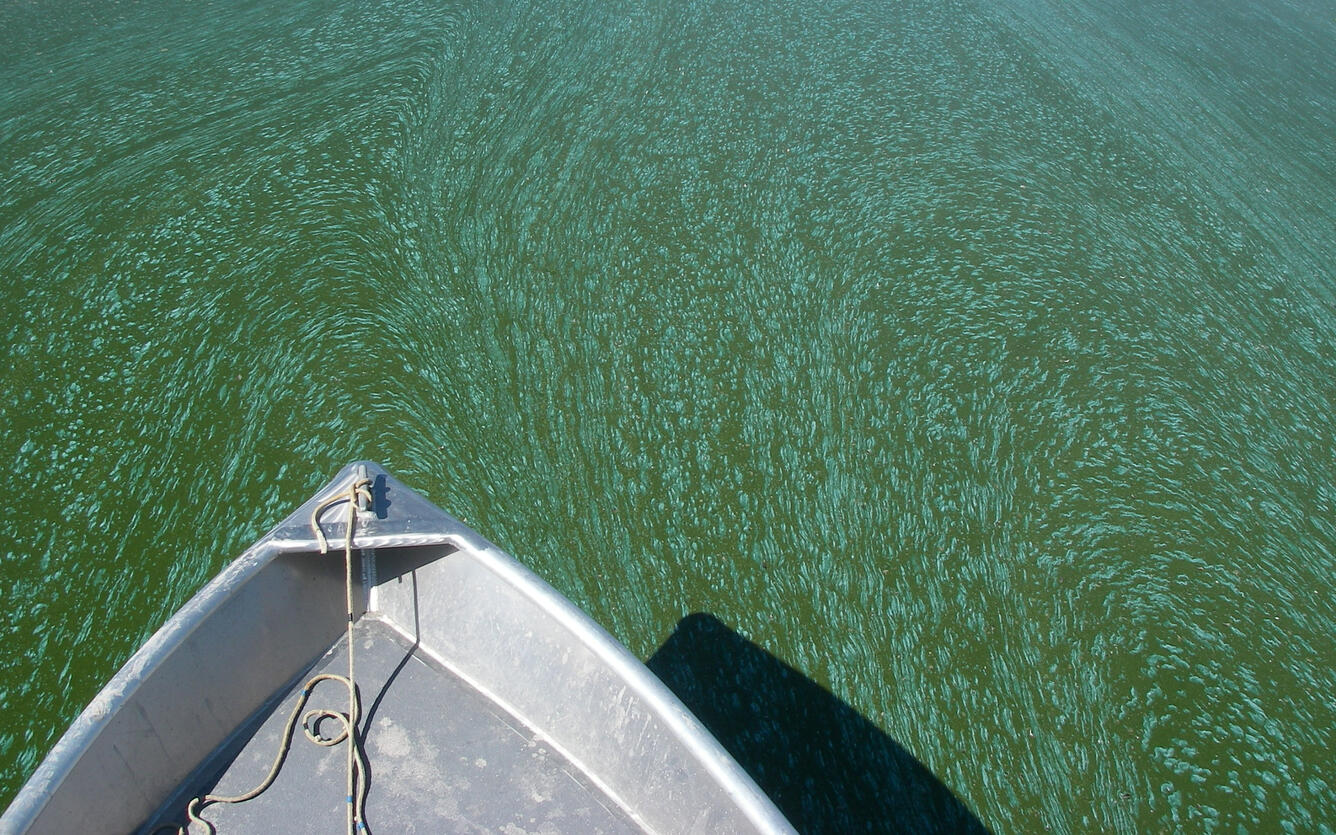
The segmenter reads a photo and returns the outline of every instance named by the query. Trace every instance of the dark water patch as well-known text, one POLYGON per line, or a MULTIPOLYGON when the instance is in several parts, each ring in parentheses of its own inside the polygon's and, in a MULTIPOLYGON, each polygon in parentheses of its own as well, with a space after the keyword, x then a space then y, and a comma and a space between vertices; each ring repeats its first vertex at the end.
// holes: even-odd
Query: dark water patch
POLYGON ((746 770, 800 832, 886 832, 915 833, 988 831, 960 800, 908 751, 847 705, 790 666, 708 614, 694 614, 683 619, 647 663, 746 770))

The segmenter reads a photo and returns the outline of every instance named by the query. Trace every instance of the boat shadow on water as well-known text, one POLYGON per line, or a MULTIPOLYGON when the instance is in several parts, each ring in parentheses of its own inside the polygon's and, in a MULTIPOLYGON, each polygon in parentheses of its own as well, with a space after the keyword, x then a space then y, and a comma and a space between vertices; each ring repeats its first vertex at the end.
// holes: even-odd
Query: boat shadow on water
POLYGON ((646 663, 713 734, 800 832, 899 832, 904 833, 989 832, 982 822, 924 765, 881 729, 815 682, 740 635, 712 615, 699 613, 687 616, 646 663))

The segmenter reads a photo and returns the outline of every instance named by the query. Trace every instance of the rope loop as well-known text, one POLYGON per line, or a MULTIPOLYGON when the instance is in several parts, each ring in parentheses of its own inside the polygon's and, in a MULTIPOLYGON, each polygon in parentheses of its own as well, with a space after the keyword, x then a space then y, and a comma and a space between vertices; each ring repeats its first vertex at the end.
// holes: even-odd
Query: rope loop
POLYGON ((370 488, 373 482, 370 477, 362 476, 354 481, 347 492, 334 495, 318 504, 312 511, 310 523, 319 544, 321 554, 328 553, 329 545, 319 522, 319 516, 326 509, 341 502, 349 502, 349 526, 346 536, 348 549, 351 549, 353 535, 352 524, 356 517, 356 509, 364 503, 369 507, 374 500, 370 488))
POLYGON ((341 502, 348 502, 344 548, 348 670, 347 677, 326 672, 314 676, 305 683, 287 721, 276 757, 267 776, 250 791, 232 796, 205 794, 191 800, 186 808, 187 827, 162 826, 153 831, 174 830, 180 835, 188 835, 190 825, 198 824, 211 835, 217 832, 215 826, 200 814, 204 807, 220 803, 233 804, 251 800, 266 791, 276 779, 289 751, 299 715, 305 736, 313 743, 325 747, 333 747, 347 740, 347 828, 350 835, 367 830, 364 818, 368 767, 358 728, 360 717, 360 696, 356 683, 354 661, 354 623, 352 555, 358 507, 370 507, 373 501, 370 489, 372 481, 361 468, 346 492, 339 493, 318 504, 312 511, 311 524, 323 555, 330 549, 319 522, 319 516, 327 508, 341 502), (347 713, 326 709, 314 709, 301 713, 317 684, 328 680, 344 684, 348 693, 347 713), (340 729, 336 735, 327 737, 320 733, 320 724, 327 721, 335 722, 340 729))

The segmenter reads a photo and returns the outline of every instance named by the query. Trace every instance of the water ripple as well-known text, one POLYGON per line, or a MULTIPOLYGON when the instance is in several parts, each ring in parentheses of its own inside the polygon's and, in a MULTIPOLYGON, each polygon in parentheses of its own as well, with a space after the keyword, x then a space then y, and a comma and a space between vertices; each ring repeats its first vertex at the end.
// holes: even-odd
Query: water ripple
MULTIPOLYGON (((708 611, 797 668, 884 729, 996 830, 1315 829, 1333 814, 1333 494, 1336 401, 1329 221, 1333 180, 1308 147, 1322 147, 1330 86, 1308 59, 1331 45, 1331 27, 1300 28, 1293 9, 1241 26, 1232 12, 1210 13, 1199 28, 1164 8, 1165 27, 1080 4, 1049 15, 1046 4, 599 4, 554 0, 538 5, 467 6, 214 3, 176 10, 166 29, 156 5, 73 6, 41 28, 2 26, 0 103, 0 266, 8 367, 0 452, 24 487, 0 564, 11 602, 0 697, 22 725, 0 731, 0 752, 20 766, 0 787, 7 797, 109 672, 198 585, 346 459, 374 456, 534 567, 645 657, 687 612, 708 611), (1301 30, 1291 92, 1226 63, 1198 76, 1193 47, 1254 54, 1301 30), (1233 98, 1265 88, 1250 110, 1233 98)), ((831 806, 832 830, 856 824, 831 806)))

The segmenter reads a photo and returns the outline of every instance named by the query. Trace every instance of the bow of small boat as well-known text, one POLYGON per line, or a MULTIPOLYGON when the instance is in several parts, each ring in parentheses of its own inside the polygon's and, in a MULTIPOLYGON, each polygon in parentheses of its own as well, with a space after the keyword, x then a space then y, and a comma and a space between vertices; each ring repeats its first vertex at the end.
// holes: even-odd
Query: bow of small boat
POLYGON ((372 463, 351 465, 204 588, 131 659, 69 730, 0 821, 0 832, 152 829, 161 824, 185 826, 188 808, 225 831, 281 828, 287 831, 347 832, 350 824, 373 830, 756 832, 790 831, 773 805, 681 704, 644 666, 589 618, 527 569, 372 463), (359 698, 351 703, 342 680, 351 674, 359 698), (354 745, 342 734, 351 715, 354 745), (229 802, 258 788, 264 789, 245 802, 229 802))

